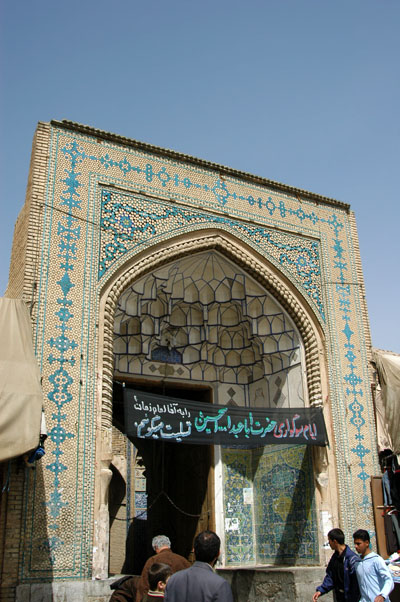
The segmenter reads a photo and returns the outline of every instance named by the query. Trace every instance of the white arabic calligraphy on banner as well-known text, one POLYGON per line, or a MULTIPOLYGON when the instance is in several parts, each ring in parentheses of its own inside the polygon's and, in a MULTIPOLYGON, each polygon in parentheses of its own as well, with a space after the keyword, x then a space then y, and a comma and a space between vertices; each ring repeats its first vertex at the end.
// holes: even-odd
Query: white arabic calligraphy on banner
POLYGON ((282 442, 282 438, 295 443, 309 443, 321 445, 326 444, 326 435, 322 412, 307 408, 287 409, 283 410, 252 408, 234 408, 165 397, 161 403, 157 396, 128 389, 124 392, 126 419, 126 431, 129 436, 143 438, 170 440, 178 443, 190 439, 190 443, 218 443, 227 445, 231 442, 235 445, 251 440, 262 445, 273 442, 282 442))

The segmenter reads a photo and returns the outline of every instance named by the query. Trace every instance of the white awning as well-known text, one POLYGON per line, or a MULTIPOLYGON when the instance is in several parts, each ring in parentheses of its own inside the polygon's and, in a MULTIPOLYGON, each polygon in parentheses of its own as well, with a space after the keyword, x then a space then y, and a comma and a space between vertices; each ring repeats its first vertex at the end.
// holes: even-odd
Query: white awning
POLYGON ((375 349, 373 351, 373 359, 377 368, 381 392, 382 403, 384 410, 388 433, 392 441, 393 449, 393 453, 400 454, 400 355, 393 353, 375 349))
POLYGON ((37 447, 39 443, 43 397, 40 381, 40 374, 33 348, 31 322, 28 308, 22 299, 0 298, 0 462, 19 456, 37 447))

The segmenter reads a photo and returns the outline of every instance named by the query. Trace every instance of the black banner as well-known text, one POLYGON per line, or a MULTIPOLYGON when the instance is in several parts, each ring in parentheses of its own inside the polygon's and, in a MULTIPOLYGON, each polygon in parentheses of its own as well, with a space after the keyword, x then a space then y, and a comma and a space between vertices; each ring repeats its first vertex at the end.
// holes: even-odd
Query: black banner
POLYGON ((255 447, 270 444, 303 444, 324 446, 328 443, 322 408, 300 408, 282 409, 223 406, 186 400, 159 395, 146 393, 125 387, 123 391, 126 434, 131 437, 197 444, 218 444, 230 447, 255 447))

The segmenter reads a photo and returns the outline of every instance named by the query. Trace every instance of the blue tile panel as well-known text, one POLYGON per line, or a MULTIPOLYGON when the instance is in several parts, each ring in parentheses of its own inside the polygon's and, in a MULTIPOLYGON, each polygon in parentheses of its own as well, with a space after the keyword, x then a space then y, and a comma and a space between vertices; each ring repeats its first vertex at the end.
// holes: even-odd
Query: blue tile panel
POLYGON ((244 503, 244 490, 252 487, 252 452, 248 450, 239 451, 223 449, 222 457, 224 465, 224 506, 225 528, 225 551, 227 565, 254 565, 256 558, 256 550, 254 538, 254 524, 252 503, 244 503))
POLYGON ((238 519, 239 528, 235 531, 226 532, 225 541, 227 563, 231 565, 288 564, 312 565, 319 563, 318 539, 314 491, 313 469, 310 451, 304 446, 268 446, 251 450, 223 450, 224 474, 224 498, 225 516, 238 519), (246 491, 249 487, 252 491, 253 497, 252 505, 246 498, 246 491))

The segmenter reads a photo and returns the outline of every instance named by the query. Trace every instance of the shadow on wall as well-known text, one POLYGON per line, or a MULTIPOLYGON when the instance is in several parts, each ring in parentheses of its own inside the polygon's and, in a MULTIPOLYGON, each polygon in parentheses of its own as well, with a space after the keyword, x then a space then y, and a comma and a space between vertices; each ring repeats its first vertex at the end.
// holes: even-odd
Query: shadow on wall
POLYGON ((153 550, 149 554, 146 547, 147 539, 147 520, 143 520, 136 518, 134 518, 129 527, 126 542, 125 561, 122 568, 122 574, 133 575, 140 575, 146 561, 150 555, 154 554, 153 550))
POLYGON ((307 487, 306 479, 311 467, 310 458, 310 452, 306 448, 302 463, 301 468, 298 472, 297 479, 295 484, 290 507, 285 523, 284 529, 277 553, 276 560, 276 564, 285 563, 285 560, 288 556, 296 561, 299 557, 303 558, 305 553, 303 537, 307 530, 309 530, 309 520, 312 509, 314 493, 314 488, 307 487))
POLYGON ((109 491, 110 535, 110 555, 109 566, 110 574, 139 575, 149 555, 154 552, 147 553, 146 545, 147 539, 147 521, 139 518, 126 518, 127 498, 127 486, 125 480, 117 468, 112 463, 110 466, 113 474, 110 484, 109 491), (129 525, 127 530, 127 520, 129 525))
MULTIPOLYGON (((43 474, 46 458, 39 460, 31 467, 27 467, 21 456, 3 464, 0 476, 1 506, 1 527, 4 550, 2 550, 3 563, 1 569, 0 599, 15 599, 16 586, 22 581, 47 583, 53 581, 53 570, 57 551, 64 543, 49 527, 45 508, 50 505, 51 500, 46 498, 43 474)), ((51 512, 56 510, 50 507, 50 518, 51 512)))
POLYGON ((26 552, 24 556, 25 570, 37 581, 38 576, 42 582, 51 582, 53 578, 53 569, 56 562, 57 551, 65 544, 57 535, 55 531, 47 522, 47 514, 44 508, 49 507, 49 520, 54 519, 54 524, 58 523, 59 513, 55 499, 57 495, 57 489, 49 495, 45 495, 46 489, 44 481, 44 471, 47 461, 45 457, 37 463, 34 468, 25 468, 25 493, 27 500, 24 519, 24 528, 32 520, 32 530, 27 532, 32 534, 32 541, 26 541, 26 552))
POLYGON ((305 446, 274 446, 267 446, 261 451, 255 450, 253 460, 255 499, 255 529, 257 545, 257 564, 290 565, 294 566, 300 564, 304 566, 316 565, 319 561, 317 530, 314 497, 315 491, 312 460, 310 450, 305 446))

